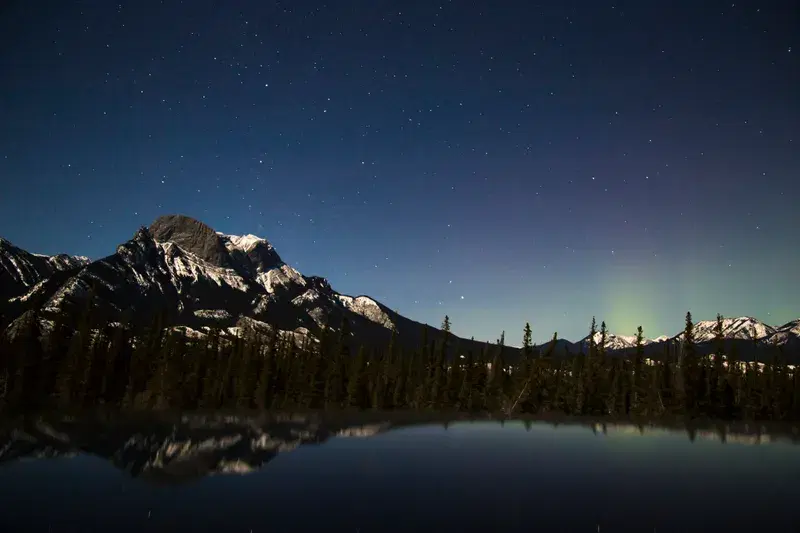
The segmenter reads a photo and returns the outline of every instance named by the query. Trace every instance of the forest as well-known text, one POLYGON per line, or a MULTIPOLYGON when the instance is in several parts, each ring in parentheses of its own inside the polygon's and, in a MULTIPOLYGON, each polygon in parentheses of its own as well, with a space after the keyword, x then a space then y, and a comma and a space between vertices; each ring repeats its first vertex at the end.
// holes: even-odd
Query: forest
POLYGON ((249 330, 233 337, 221 329, 209 329, 202 337, 193 337, 166 326, 160 316, 147 328, 105 323, 87 310, 75 325, 63 317, 56 317, 47 335, 41 335, 37 313, 29 313, 13 338, 0 340, 0 410, 15 411, 103 407, 124 410, 183 409, 352 409, 487 412, 508 415, 555 413, 570 415, 659 418, 668 417, 780 421, 800 419, 800 378, 794 366, 788 365, 777 348, 767 361, 739 362, 734 353, 725 354, 721 315, 717 317, 715 353, 704 357, 696 352, 691 314, 687 313, 683 339, 679 346, 666 346, 660 357, 644 357, 642 327, 638 328, 636 350, 624 357, 605 353, 606 326, 592 321, 586 354, 554 355, 554 341, 543 349, 533 346, 531 325, 524 324, 521 355, 510 358, 504 335, 476 352, 460 350, 447 316, 442 324, 443 338, 432 340, 425 325, 420 345, 413 349, 400 347, 395 333, 384 348, 367 348, 353 340, 346 321, 333 328, 323 328, 316 337, 285 334, 273 329, 267 334, 249 330))

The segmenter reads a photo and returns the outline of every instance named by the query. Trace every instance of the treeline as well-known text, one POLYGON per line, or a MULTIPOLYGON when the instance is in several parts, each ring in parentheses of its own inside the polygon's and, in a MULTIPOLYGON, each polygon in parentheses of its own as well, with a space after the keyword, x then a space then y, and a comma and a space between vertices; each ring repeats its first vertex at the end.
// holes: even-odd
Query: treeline
POLYGON ((722 316, 717 319, 716 354, 702 358, 695 349, 691 316, 687 313, 683 342, 655 359, 644 358, 642 328, 637 331, 637 347, 628 357, 610 356, 605 349, 606 327, 602 323, 595 343, 596 324, 592 321, 587 354, 554 355, 555 341, 540 350, 532 345, 530 324, 524 327, 522 355, 512 361, 503 337, 477 351, 461 351, 446 316, 442 328, 445 337, 433 340, 426 326, 421 344, 413 350, 401 349, 395 334, 383 349, 370 349, 353 342, 346 320, 335 329, 323 329, 317 339, 284 334, 248 332, 234 337, 213 329, 201 338, 192 338, 166 327, 159 317, 150 327, 137 330, 124 324, 103 324, 87 310, 76 327, 57 317, 48 335, 42 337, 36 313, 28 313, 11 340, 0 340, 0 405, 6 409, 82 408, 100 405, 123 409, 205 409, 230 408, 289 409, 395 409, 521 413, 559 412, 572 415, 623 416, 656 418, 675 415, 729 419, 792 420, 800 419, 800 374, 784 362, 778 350, 768 362, 739 364, 723 351, 722 316))

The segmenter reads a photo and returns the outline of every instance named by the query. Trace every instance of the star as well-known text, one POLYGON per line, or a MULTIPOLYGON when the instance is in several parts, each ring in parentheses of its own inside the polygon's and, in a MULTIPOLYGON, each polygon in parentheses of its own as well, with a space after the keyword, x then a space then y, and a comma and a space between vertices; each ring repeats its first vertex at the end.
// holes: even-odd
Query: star
POLYGON ((650 318, 590 296, 598 284, 618 293, 642 294, 639 284, 648 287, 648 305, 661 322, 642 327, 678 331, 688 296, 666 288, 684 282, 684 270, 667 266, 691 257, 693 280, 709 280, 729 264, 724 281, 692 296, 702 320, 732 308, 790 321, 792 277, 774 265, 797 265, 793 214, 800 169, 794 142, 796 97, 791 84, 741 82, 742 73, 756 73, 765 81, 796 70, 795 37, 781 10, 731 5, 705 15, 687 5, 674 5, 671 16, 682 24, 665 24, 658 39, 630 28, 648 28, 662 13, 650 3, 635 9, 566 10, 560 22, 532 3, 517 2, 495 11, 483 3, 415 5, 378 14, 314 0, 305 6, 246 3, 234 10, 217 10, 176 1, 138 11, 84 4, 73 18, 53 12, 19 12, 17 46, 7 49, 4 74, 11 80, 29 80, 32 57, 58 74, 59 82, 27 91, 27 83, 9 85, 0 113, 14 134, 0 137, 0 172, 4 178, 0 204, 0 226, 15 243, 78 254, 109 255, 131 231, 129 216, 111 216, 139 204, 138 222, 171 212, 189 213, 216 230, 250 232, 262 227, 285 261, 306 275, 340 273, 341 290, 379 295, 420 323, 442 323, 436 290, 471 279, 482 295, 466 305, 465 295, 450 295, 462 304, 458 327, 485 340, 518 328, 531 301, 568 301, 569 313, 543 316, 541 325, 571 339, 585 338, 586 315, 614 312, 620 331, 635 331, 634 317, 650 318), (740 259, 771 274, 759 285, 731 266, 740 259), (88 236, 69 222, 89 220, 104 231, 88 236), (600 27, 616 37, 600 45, 585 27, 600 27), (143 48, 136 38, 151 31, 159 34, 158 43, 143 48), (609 244, 627 243, 620 260, 609 244), (600 188, 582 186, 584 177, 603 182, 600 188))

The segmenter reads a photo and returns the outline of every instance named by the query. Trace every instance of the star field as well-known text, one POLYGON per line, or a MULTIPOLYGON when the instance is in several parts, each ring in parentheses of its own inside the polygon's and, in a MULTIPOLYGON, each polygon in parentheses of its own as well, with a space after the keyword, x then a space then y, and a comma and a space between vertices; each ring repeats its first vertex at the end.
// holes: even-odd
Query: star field
POLYGON ((649 337, 678 332, 686 309, 699 319, 746 314, 777 325, 800 316, 797 198, 800 186, 800 64, 795 46, 800 29, 793 2, 459 2, 317 1, 269 2, 149 1, 134 2, 18 2, 0 12, 0 122, 0 234, 28 251, 103 256, 161 214, 183 212, 229 234, 255 233, 269 239, 286 261, 308 275, 324 275, 340 293, 369 295, 413 319, 438 325, 448 313, 456 334, 494 341, 504 329, 511 344, 518 344, 524 322, 531 321, 535 339, 584 337, 593 314, 617 334, 632 334, 640 323, 649 337))

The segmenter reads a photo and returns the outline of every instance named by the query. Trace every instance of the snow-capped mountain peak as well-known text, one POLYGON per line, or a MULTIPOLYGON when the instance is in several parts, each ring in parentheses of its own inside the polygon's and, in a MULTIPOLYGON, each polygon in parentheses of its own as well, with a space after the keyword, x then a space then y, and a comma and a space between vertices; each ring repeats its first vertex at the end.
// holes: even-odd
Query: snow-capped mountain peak
MULTIPOLYGON (((252 234, 234 235, 218 232, 201 222, 183 215, 167 215, 158 218, 149 228, 140 228, 132 239, 118 246, 116 253, 78 269, 69 276, 12 294, 5 301, 16 306, 14 312, 18 316, 30 301, 51 313, 70 313, 79 307, 89 293, 94 294, 96 304, 113 320, 122 320, 125 312, 132 313, 136 321, 150 322, 153 313, 169 310, 174 327, 185 327, 197 331, 204 327, 234 328, 243 318, 268 323, 286 331, 306 327, 313 333, 347 322, 353 335, 383 344, 389 340, 390 330, 398 330, 398 324, 414 324, 366 296, 351 297, 337 294, 324 277, 305 276, 284 262, 267 239, 252 234)), ((409 343, 422 325, 403 328, 411 333, 409 343)))
POLYGON ((33 288, 56 273, 82 267, 91 262, 88 258, 80 256, 71 256, 64 254, 52 256, 31 253, 16 246, 6 239, 0 238, 0 302, 13 298, 21 297, 33 288))
MULTIPOLYGON (((753 338, 758 339, 763 339, 775 333, 776 329, 752 317, 742 316, 734 318, 723 318, 722 323, 722 333, 724 338, 729 339, 741 339, 748 340, 753 338)), ((693 329, 694 337, 695 342, 706 342, 714 339, 717 320, 707 320, 695 323, 693 329)), ((685 334, 682 332, 675 337, 676 340, 682 340, 685 334)))
POLYGON ((252 234, 240 235, 230 235, 218 232, 217 233, 222 239, 229 251, 238 250, 247 253, 261 243, 271 249, 274 247, 265 239, 252 234))
POLYGON ((388 314, 386 313, 376 301, 366 296, 361 296, 355 297, 339 294, 335 296, 346 308, 386 328, 393 329, 395 326, 388 314))
POLYGON ((776 331, 791 333, 796 335, 800 335, 800 319, 796 319, 781 326, 776 331))
MULTIPOLYGON (((605 348, 608 350, 613 350, 631 348, 636 346, 636 336, 630 336, 618 335, 611 333, 606 334, 605 348)), ((594 334, 594 341, 599 347, 602 341, 602 335, 599 331, 594 334)), ((647 344, 652 341, 644 339, 642 344, 647 344)), ((589 335, 584 339, 584 343, 588 343, 589 339, 589 335)))
POLYGON ((797 319, 777 328, 774 334, 765 339, 764 342, 776 345, 783 345, 800 346, 800 319, 797 319))

